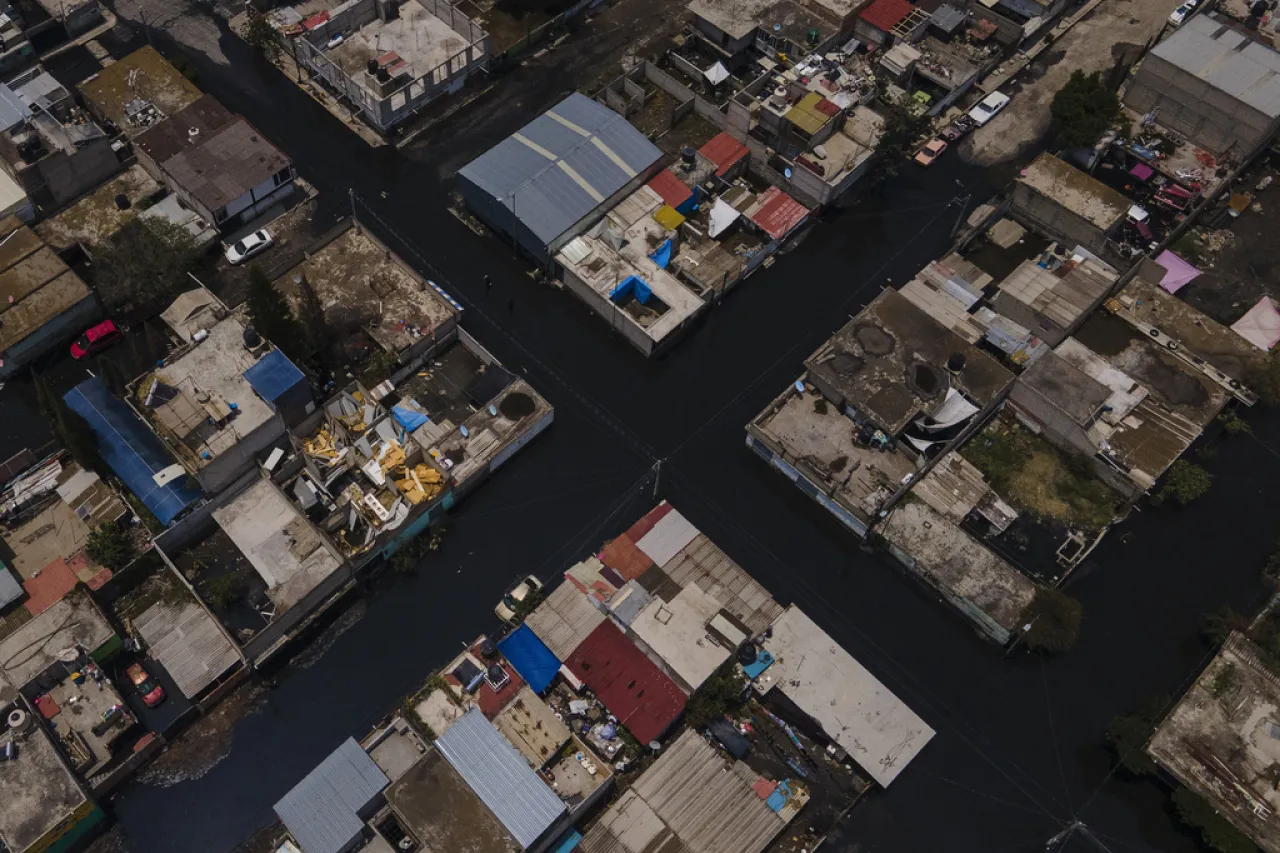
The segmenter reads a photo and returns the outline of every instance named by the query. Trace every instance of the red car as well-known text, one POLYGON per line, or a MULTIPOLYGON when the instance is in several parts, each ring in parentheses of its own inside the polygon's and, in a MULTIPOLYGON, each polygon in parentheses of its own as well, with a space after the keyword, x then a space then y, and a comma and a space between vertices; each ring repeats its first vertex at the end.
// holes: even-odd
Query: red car
POLYGON ((135 663, 127 668, 126 674, 132 684, 146 706, 152 708, 158 706, 166 697, 165 691, 145 670, 140 663, 135 663))
POLYGON ((70 349, 73 359, 82 359, 90 356, 107 348, 122 339, 123 333, 112 320, 106 320, 90 328, 73 342, 70 349))

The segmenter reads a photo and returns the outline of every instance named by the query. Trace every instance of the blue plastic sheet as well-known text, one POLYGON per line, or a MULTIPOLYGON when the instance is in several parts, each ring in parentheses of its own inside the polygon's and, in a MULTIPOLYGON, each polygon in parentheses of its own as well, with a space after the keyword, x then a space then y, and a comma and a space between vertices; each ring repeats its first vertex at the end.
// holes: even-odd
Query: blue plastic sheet
POLYGON ((672 255, 672 240, 668 239, 654 252, 649 257, 661 268, 666 269, 670 262, 672 255))
POLYGON ((429 418, 425 414, 406 408, 396 405, 393 409, 393 417, 403 428, 411 432, 429 422, 429 418))
POLYGON ((561 663, 536 634, 526 625, 522 625, 497 643, 498 648, 535 693, 541 694, 550 686, 560 668, 561 663))
POLYGON ((652 293, 650 286, 642 279, 636 276, 629 276, 618 285, 610 294, 610 300, 618 304, 634 293, 636 300, 642 304, 646 304, 652 293))

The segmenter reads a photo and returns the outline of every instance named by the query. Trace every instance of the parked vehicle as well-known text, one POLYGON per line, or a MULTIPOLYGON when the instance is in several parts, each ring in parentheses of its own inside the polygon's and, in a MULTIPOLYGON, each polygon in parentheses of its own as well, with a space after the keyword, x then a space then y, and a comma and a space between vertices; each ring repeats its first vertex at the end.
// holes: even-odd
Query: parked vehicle
POLYGON ((259 230, 248 235, 226 248, 226 258, 230 264, 235 265, 269 248, 273 242, 271 235, 265 230, 259 230))
POLYGON ((975 127, 975 122, 966 115, 961 115, 945 127, 940 133, 940 137, 950 143, 956 142, 963 138, 971 130, 975 127))
POLYGON ((106 320, 88 329, 73 342, 70 348, 71 356, 77 360, 89 357, 115 344, 123 338, 123 331, 111 320, 106 320))
POLYGON ((935 138, 926 143, 919 152, 915 155, 914 160, 916 163, 926 167, 931 165, 948 147, 948 143, 940 138, 935 138))
POLYGON ((1011 100, 1010 96, 1000 92, 992 92, 970 110, 967 115, 977 127, 983 126, 998 114, 1011 100))
POLYGON ((126 668, 126 675, 146 706, 150 708, 154 708, 163 702, 166 697, 164 689, 146 672, 141 663, 135 663, 126 668))
POLYGON ((536 576, 530 575, 516 582, 505 594, 495 608, 495 613, 499 619, 505 622, 513 622, 517 617, 521 603, 543 588, 542 582, 536 576))
POLYGON ((1198 0, 1186 0, 1170 14, 1168 20, 1169 24, 1175 27, 1181 26, 1192 14, 1195 10, 1198 4, 1198 0))

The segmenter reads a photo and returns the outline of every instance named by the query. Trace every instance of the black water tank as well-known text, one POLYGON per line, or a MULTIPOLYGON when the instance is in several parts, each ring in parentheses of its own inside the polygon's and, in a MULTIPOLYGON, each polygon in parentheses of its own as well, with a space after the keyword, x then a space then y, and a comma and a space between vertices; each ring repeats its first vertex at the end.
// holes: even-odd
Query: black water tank
POLYGON ((690 146, 683 147, 681 154, 682 160, 686 166, 692 168, 696 162, 696 150, 690 146))
POLYGON ((376 79, 383 84, 391 80, 391 73, 385 68, 378 68, 376 75, 376 79))
POLYGON ((377 59, 369 59, 367 63, 367 72, 371 75, 376 75, 380 68, 377 59))
POLYGON ((966 362, 965 356, 961 353, 956 352, 950 355, 947 362, 947 368, 950 373, 959 373, 964 369, 966 362))
POLYGON ((243 342, 247 349, 253 349, 259 346, 262 342, 262 338, 251 325, 245 328, 243 334, 243 342))

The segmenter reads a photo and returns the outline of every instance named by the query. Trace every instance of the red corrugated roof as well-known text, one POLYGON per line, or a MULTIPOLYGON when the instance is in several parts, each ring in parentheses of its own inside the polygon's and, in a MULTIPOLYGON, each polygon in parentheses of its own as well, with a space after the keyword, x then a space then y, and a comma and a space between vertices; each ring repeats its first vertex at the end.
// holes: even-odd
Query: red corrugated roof
POLYGON ((839 114, 841 110, 839 106, 823 97, 816 106, 817 110, 827 116, 833 117, 839 114))
POLYGON ((717 175, 724 175, 735 164, 748 155, 749 151, 747 146, 735 139, 726 132, 721 132, 698 150, 700 154, 717 166, 717 175))
POLYGON ((330 13, 327 11, 323 11, 303 20, 301 23, 302 28, 309 31, 314 29, 327 22, 330 18, 330 13))
POLYGON ((899 23, 904 20, 917 8, 907 0, 874 0, 859 14, 860 18, 880 30, 889 32, 899 23))
POLYGON ((782 239, 808 215, 809 210, 777 187, 771 186, 759 198, 759 205, 756 211, 749 217, 751 221, 763 229, 774 239, 782 239))
POLYGON ((610 621, 604 621, 580 645, 565 663, 571 672, 591 689, 610 712, 643 744, 656 740, 673 725, 684 709, 686 698, 684 693, 610 621))
POLYGON ((613 569, 625 579, 630 580, 637 578, 653 565, 652 560, 637 548, 633 541, 624 534, 606 545, 600 553, 599 558, 604 565, 613 569))
POLYGON ((32 615, 38 615, 61 599, 74 588, 78 579, 63 559, 59 559, 43 568, 38 574, 22 584, 29 596, 24 605, 32 615))
POLYGON ((650 180, 648 186, 660 195, 665 203, 673 208, 678 208, 686 202, 692 196, 693 191, 668 169, 663 169, 650 180))
POLYGON ((671 505, 664 501, 647 513, 627 530, 624 535, 633 543, 637 543, 647 534, 664 518, 672 511, 671 505))

